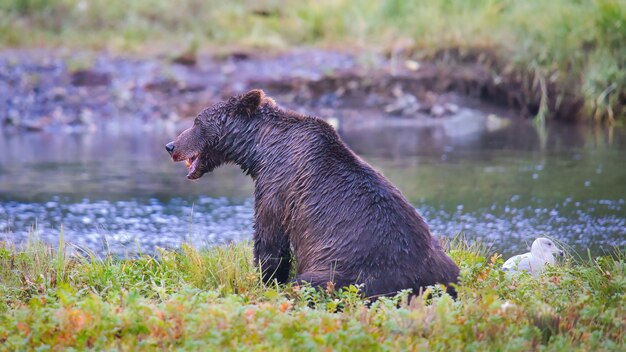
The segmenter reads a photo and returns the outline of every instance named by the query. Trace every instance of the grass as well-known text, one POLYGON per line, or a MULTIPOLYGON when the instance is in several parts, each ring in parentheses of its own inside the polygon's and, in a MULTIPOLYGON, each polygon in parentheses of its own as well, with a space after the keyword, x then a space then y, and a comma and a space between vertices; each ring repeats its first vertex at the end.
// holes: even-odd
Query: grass
POLYGON ((521 91, 520 99, 541 122, 571 100, 574 107, 580 101, 584 105, 583 114, 594 121, 611 123, 623 121, 626 98, 626 19, 626 0, 534 0, 522 1, 506 0, 350 1, 346 0, 260 1, 243 0, 230 2, 211 0, 188 0, 173 2, 166 0, 123 1, 119 0, 5 0, 0 5, 0 45, 5 47, 26 46, 55 46, 138 51, 164 51, 176 54, 194 52, 199 48, 246 47, 287 49, 294 46, 315 45, 383 50, 395 55, 449 62, 477 62, 492 70, 494 82, 510 85, 521 91))
POLYGON ((489 255, 481 245, 469 246, 458 240, 451 243, 450 254, 463 270, 458 300, 454 301, 435 287, 429 289, 426 295, 410 298, 407 292, 366 305, 356 287, 318 291, 310 287, 263 285, 258 272, 252 264, 251 244, 246 242, 200 250, 185 245, 178 251, 162 250, 155 256, 143 255, 133 259, 98 258, 94 255, 75 256, 35 241, 18 248, 7 244, 0 245, 0 350, 57 350, 65 348, 103 350, 413 350, 495 350, 518 351, 541 350, 623 350, 626 336, 626 253, 622 250, 612 255, 552 267, 537 280, 529 275, 509 276, 500 270, 502 259, 497 255, 489 255))

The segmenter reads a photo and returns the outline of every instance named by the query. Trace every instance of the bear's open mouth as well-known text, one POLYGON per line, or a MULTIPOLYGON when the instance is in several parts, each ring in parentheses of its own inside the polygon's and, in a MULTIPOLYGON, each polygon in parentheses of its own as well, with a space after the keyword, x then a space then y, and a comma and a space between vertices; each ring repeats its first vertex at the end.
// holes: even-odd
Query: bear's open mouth
POLYGON ((197 158, 197 155, 195 155, 185 160, 186 167, 189 169, 193 164, 197 158))
POLYGON ((185 160, 185 164, 189 172, 187 176, 188 179, 195 179, 199 177, 201 175, 196 175, 196 172, 198 168, 199 160, 200 159, 198 154, 196 154, 185 160))

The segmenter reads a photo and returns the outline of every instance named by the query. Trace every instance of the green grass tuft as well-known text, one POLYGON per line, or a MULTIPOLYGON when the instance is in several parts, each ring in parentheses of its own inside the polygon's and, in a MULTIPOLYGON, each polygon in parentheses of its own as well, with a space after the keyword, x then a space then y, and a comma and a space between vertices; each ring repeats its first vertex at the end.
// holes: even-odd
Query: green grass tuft
POLYGON ((582 262, 569 261, 549 269, 538 279, 526 274, 511 276, 500 269, 503 259, 486 248, 457 238, 449 244, 451 255, 461 268, 461 283, 458 288, 459 299, 454 301, 437 287, 429 288, 421 297, 410 297, 406 292, 368 304, 362 300, 358 287, 336 288, 331 286, 322 291, 307 287, 263 285, 252 260, 252 245, 246 242, 200 250, 186 245, 177 251, 161 250, 156 256, 142 255, 134 259, 99 258, 93 255, 71 255, 71 244, 64 243, 59 251, 34 240, 22 247, 0 244, 0 350, 73 349, 217 350, 227 349, 264 350, 451 350, 623 350, 626 336, 626 251, 618 249, 614 255, 595 258, 582 262))

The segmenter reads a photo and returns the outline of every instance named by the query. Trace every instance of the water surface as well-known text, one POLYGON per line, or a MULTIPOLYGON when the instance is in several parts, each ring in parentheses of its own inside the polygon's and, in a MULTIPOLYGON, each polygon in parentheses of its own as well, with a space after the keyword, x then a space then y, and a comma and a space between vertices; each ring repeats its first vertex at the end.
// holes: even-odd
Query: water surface
MULTIPOLYGON (((448 238, 462 232, 470 241, 479 239, 505 255, 526 250, 534 238, 543 234, 554 237, 577 251, 600 254, 626 244, 626 139, 623 129, 597 130, 561 125, 538 129, 525 122, 514 122, 503 128, 459 135, 438 127, 420 128, 400 124, 342 130, 342 137, 359 154, 393 181, 425 218, 436 235, 448 238)), ((199 245, 210 245, 252 238, 252 183, 236 166, 226 166, 193 182, 186 180, 184 165, 172 163, 162 146, 176 134, 149 131, 127 135, 103 132, 84 134, 0 134, 0 238, 17 242, 25 240, 36 226, 36 236, 55 243, 63 225, 65 240, 96 252, 133 253, 139 248, 146 253, 158 247, 176 248, 184 241, 199 245)))

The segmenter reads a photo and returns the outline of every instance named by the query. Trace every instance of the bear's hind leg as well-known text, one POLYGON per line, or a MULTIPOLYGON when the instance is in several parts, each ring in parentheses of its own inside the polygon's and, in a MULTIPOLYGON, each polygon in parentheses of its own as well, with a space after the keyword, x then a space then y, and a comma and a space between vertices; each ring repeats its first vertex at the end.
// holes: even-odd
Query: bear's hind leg
POLYGON ((321 287, 325 288, 330 280, 329 279, 327 274, 323 275, 323 276, 318 273, 303 273, 294 278, 293 282, 300 285, 307 283, 314 287, 321 287))
POLYGON ((350 284, 337 275, 333 273, 323 272, 306 272, 296 276, 296 278, 291 282, 293 282, 299 285, 306 283, 310 284, 312 287, 326 289, 331 281, 333 285, 337 289, 350 284))

